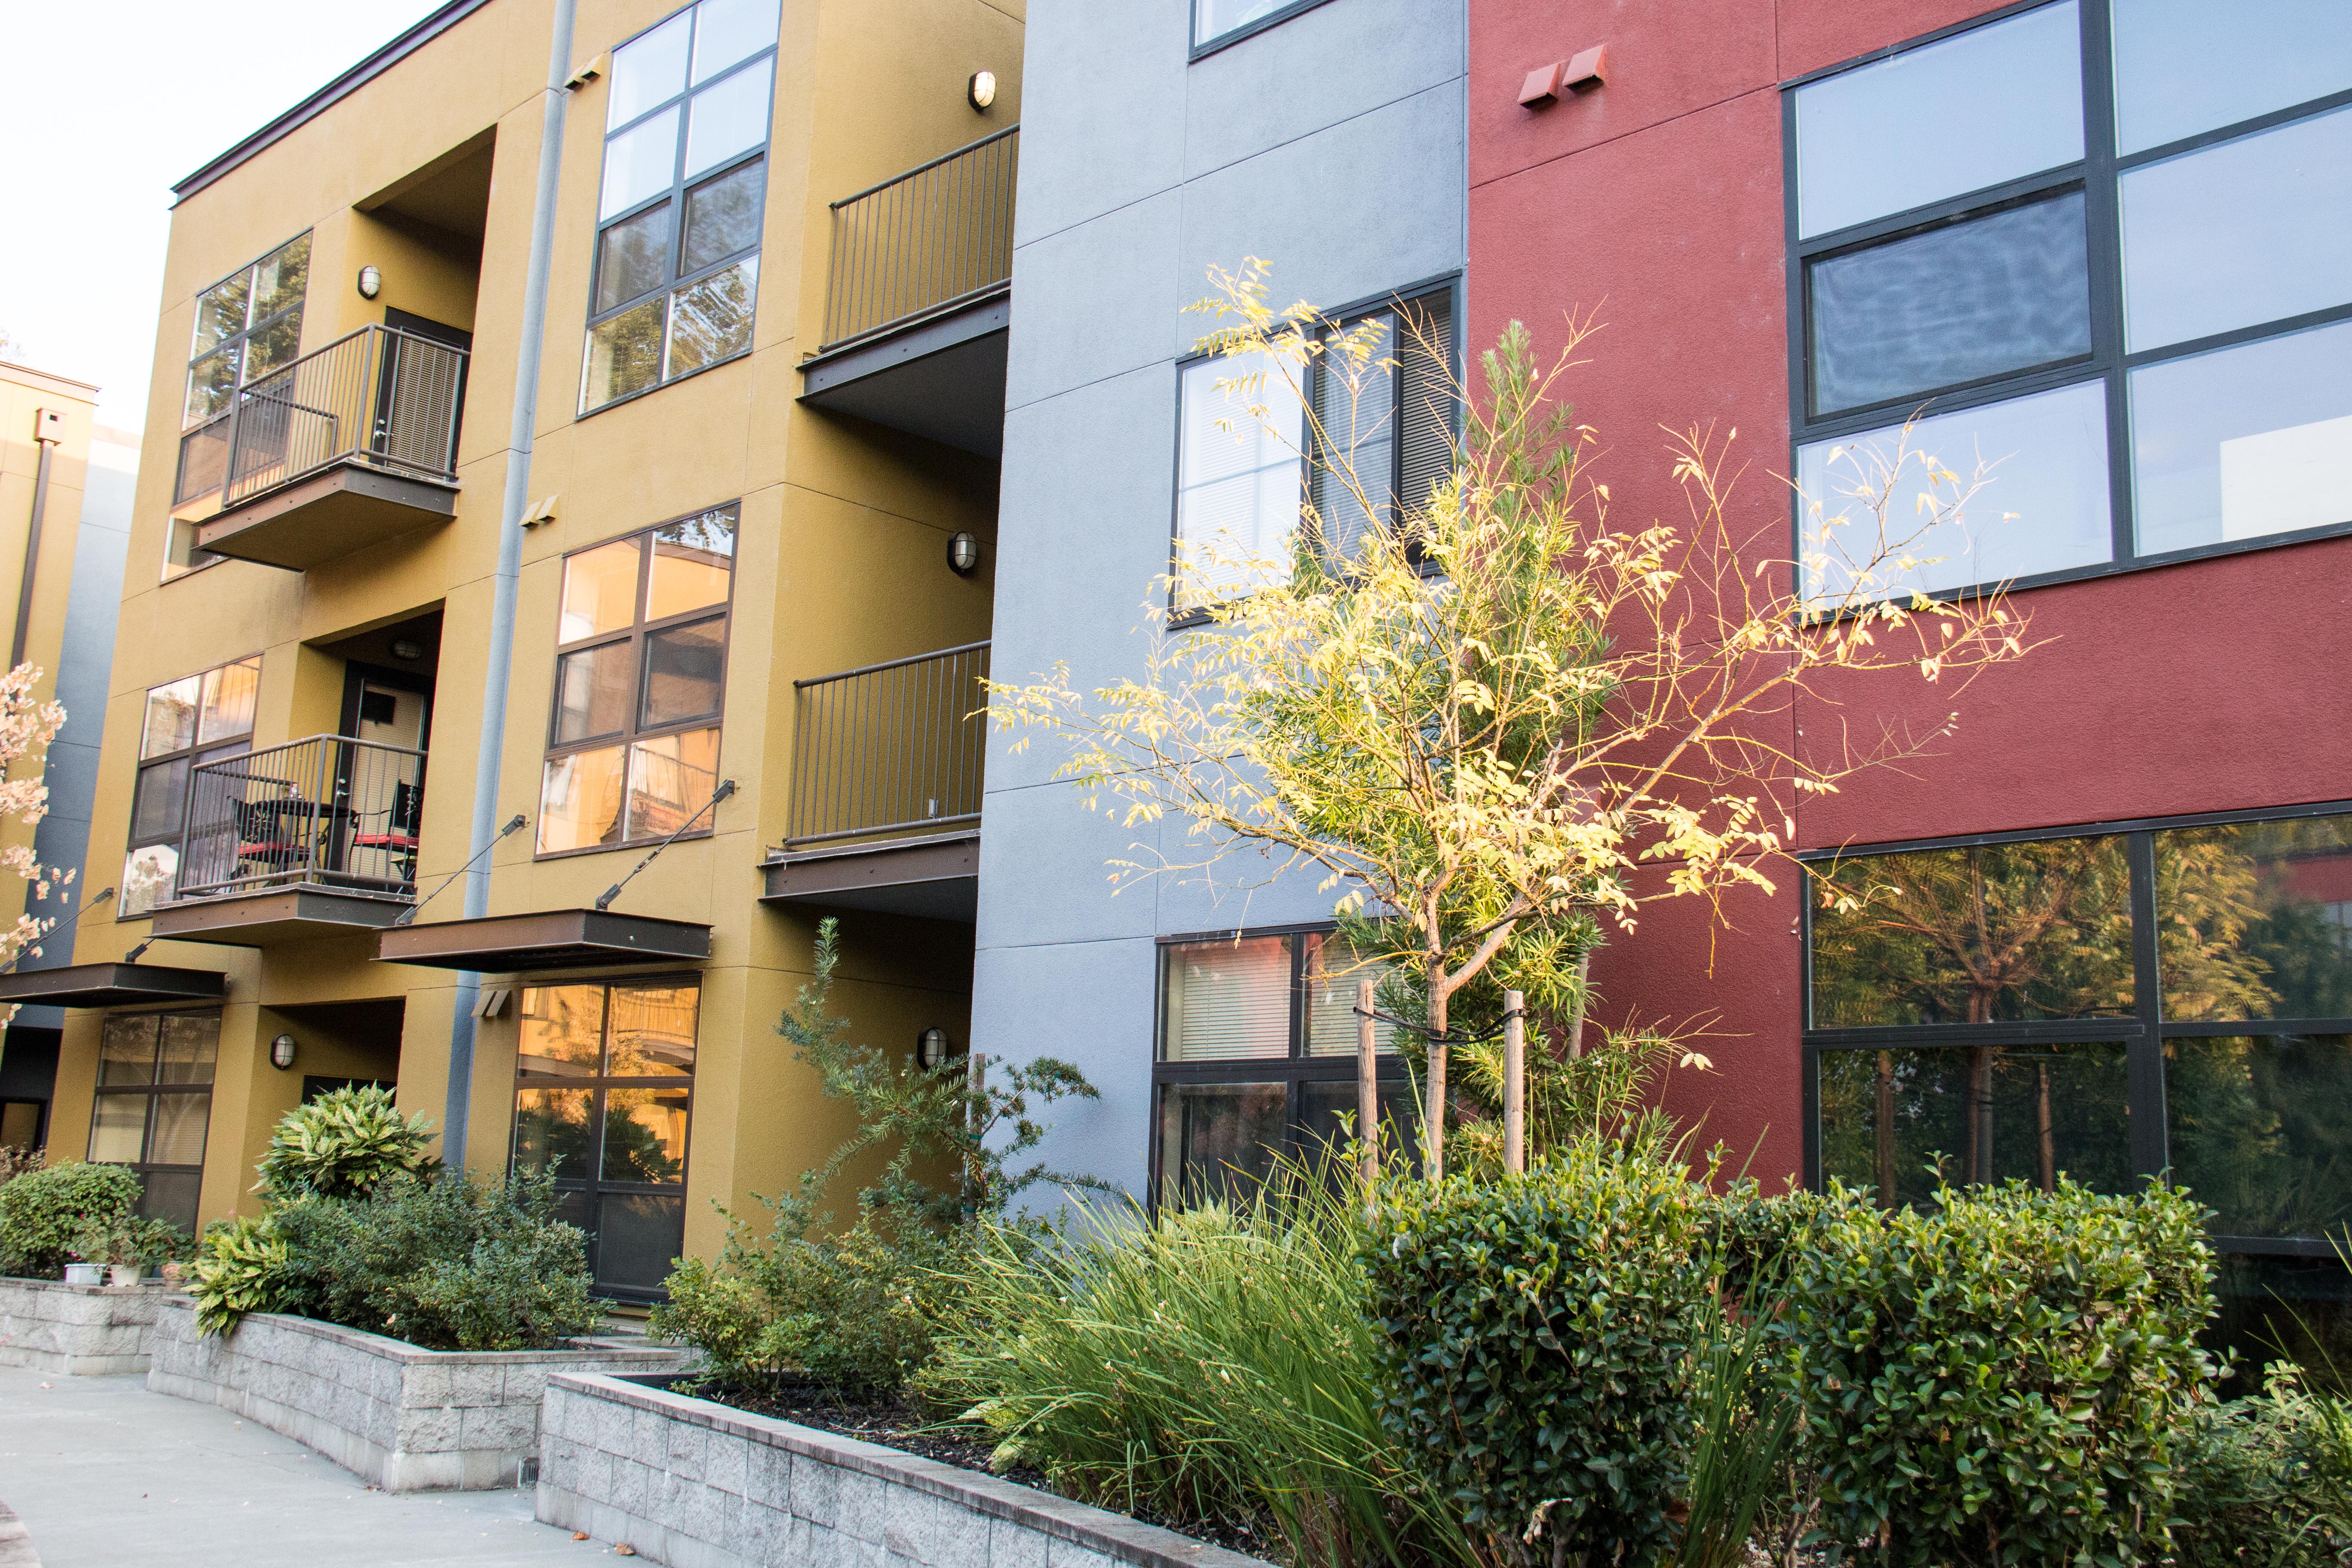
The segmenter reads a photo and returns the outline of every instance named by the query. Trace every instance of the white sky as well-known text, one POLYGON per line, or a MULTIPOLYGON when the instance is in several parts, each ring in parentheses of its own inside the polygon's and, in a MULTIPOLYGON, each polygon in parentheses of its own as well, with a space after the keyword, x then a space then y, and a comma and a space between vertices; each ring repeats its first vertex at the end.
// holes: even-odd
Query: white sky
POLYGON ((11 358, 101 387, 100 421, 134 430, 142 425, 169 223, 170 186, 434 9, 438 0, 64 0, 5 5, 7 38, 0 56, 0 150, 5 150, 7 203, 0 221, 0 327, 21 346, 11 358))

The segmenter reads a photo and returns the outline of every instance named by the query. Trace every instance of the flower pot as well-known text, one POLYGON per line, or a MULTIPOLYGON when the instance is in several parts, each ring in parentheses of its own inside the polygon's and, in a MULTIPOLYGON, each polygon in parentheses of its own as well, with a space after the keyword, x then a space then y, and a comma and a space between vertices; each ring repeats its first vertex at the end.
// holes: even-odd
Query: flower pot
POLYGON ((117 1287, 135 1286, 141 1283, 145 1272, 145 1264, 115 1264, 109 1266, 108 1284, 117 1287))
POLYGON ((102 1283, 102 1276, 105 1266, 90 1263, 70 1263, 65 1266, 65 1282, 70 1285, 98 1285, 102 1283))

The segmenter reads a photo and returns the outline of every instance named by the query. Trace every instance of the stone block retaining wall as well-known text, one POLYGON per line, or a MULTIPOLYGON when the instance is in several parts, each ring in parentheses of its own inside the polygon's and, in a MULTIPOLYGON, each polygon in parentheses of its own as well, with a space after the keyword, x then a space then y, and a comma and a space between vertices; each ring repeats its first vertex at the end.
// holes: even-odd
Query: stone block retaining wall
POLYGON ((520 1484, 524 1463, 538 1455, 541 1403, 550 1373, 566 1369, 656 1373, 677 1369, 682 1353, 675 1348, 580 1341, 571 1349, 507 1352, 432 1352, 398 1341, 299 1317, 252 1313, 227 1336, 198 1337, 192 1300, 175 1295, 161 1302, 151 1343, 148 1387, 184 1398, 218 1404, 302 1443, 387 1490, 481 1489, 520 1484))
POLYGON ((0 1363, 73 1375, 106 1375, 145 1372, 150 1365, 147 1338, 166 1292, 157 1286, 100 1287, 20 1278, 0 1278, 0 1363))
POLYGON ((536 1510, 540 1521, 633 1546, 639 1556, 671 1568, 747 1568, 754 1563, 829 1568, 865 1564, 916 1568, 1268 1568, 1262 1562, 1157 1527, 954 1466, 608 1376, 561 1373, 547 1378, 536 1510))

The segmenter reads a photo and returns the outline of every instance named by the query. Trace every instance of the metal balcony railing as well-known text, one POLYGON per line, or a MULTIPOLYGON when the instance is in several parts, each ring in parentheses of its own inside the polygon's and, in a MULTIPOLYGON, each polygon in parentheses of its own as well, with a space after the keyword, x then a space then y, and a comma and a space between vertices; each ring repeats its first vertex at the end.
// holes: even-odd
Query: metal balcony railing
POLYGON ((795 682, 795 725, 790 849, 871 836, 936 831, 979 821, 986 732, 986 690, 990 643, 981 642, 795 682))
POLYGON ((338 462, 356 462, 389 471, 451 479, 467 353, 392 327, 369 325, 244 385, 226 410, 183 434, 174 489, 175 507, 218 492, 222 510, 338 462))
POLYGON ((307 884, 407 898, 415 893, 426 753, 341 736, 316 736, 198 765, 190 775, 174 898, 184 900, 307 884))
POLYGON ((963 301, 1005 282, 1010 277, 1018 142, 1017 124, 831 205, 833 225, 823 348, 827 349, 963 301))

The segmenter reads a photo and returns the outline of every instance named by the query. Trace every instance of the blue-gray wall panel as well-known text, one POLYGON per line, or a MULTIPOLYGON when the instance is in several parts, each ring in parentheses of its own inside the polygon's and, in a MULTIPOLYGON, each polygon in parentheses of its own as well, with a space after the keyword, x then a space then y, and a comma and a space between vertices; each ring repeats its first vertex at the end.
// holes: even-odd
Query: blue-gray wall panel
POLYGON ((1168 354, 1165 323, 1171 295, 1180 286, 1177 266, 1183 211, 1181 196, 1173 191, 1156 195, 1015 250, 1013 284, 1017 303, 1009 352, 1006 396, 1008 410, 1153 363, 1168 354), (1024 331, 1023 315, 1039 300, 1052 302, 1034 327, 1024 331))
POLYGON ((1187 76, 1169 64, 1183 60, 1189 20, 1185 0, 1033 0, 1027 11, 1023 73, 1023 136, 1014 242, 1021 246, 1177 185, 1182 177, 1183 141, 1168 132, 1184 120, 1187 76))
MULTIPOLYGON (((1099 1101, 1066 1100, 1049 1109, 1044 1117, 1053 1124, 1040 1155, 1051 1168, 1097 1175, 1140 1194, 1146 1171, 1150 1126, 1150 1071, 1157 948, 1148 938, 981 951, 975 961, 972 1047, 992 1058, 1024 1061, 1045 1054, 1077 1064, 1101 1093, 1099 1101)), ((1050 1206, 1051 1198, 1040 1194, 1039 1206, 1050 1206)))

